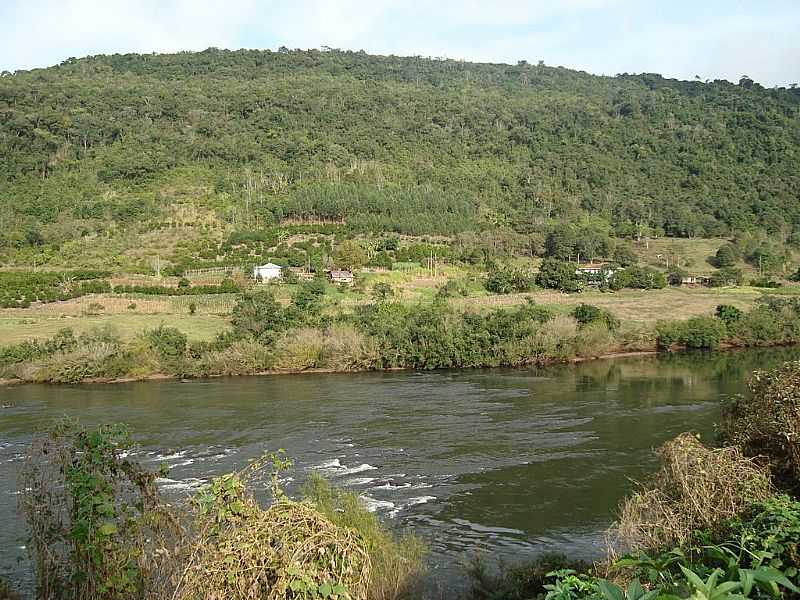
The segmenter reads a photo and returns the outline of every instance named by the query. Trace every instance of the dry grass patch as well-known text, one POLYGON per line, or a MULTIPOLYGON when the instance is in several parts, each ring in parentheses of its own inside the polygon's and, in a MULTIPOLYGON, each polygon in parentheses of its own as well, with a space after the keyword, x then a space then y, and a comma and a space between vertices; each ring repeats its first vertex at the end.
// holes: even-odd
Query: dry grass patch
POLYGON ((738 449, 730 447, 715 449, 706 448, 694 435, 685 433, 664 444, 658 451, 662 464, 660 471, 648 482, 639 486, 638 490, 625 500, 620 510, 618 521, 612 530, 613 546, 615 550, 629 551, 658 549, 688 542, 694 530, 713 527, 725 519, 736 516, 753 503, 766 500, 773 494, 768 469, 752 460, 744 457, 738 449))

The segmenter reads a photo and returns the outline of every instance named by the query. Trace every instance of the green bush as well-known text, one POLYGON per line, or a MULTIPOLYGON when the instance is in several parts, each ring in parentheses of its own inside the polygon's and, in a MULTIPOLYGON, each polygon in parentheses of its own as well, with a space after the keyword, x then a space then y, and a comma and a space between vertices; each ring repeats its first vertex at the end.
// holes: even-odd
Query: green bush
POLYGON ((783 284, 777 281, 771 279, 767 277, 760 277, 762 278, 757 278, 750 281, 750 285, 753 287, 767 288, 772 289, 776 289, 782 287, 783 284))
POLYGON ((576 271, 575 265, 571 263, 555 259, 550 258, 543 261, 536 279, 536 284, 544 288, 560 290, 566 292, 580 292, 584 287, 584 280, 576 271))
POLYGON ((42 342, 35 340, 26 341, 15 345, 0 347, 0 366, 22 363, 39 359, 58 353, 70 352, 76 348, 78 341, 75 336, 72 329, 66 328, 58 331, 53 337, 42 342))
POLYGON ((153 350, 157 353, 164 364, 170 366, 174 366, 185 357, 187 346, 187 336, 176 328, 162 325, 143 334, 153 350))
POLYGON ((728 541, 738 544, 743 551, 740 555, 747 561, 741 566, 752 567, 763 556, 767 564, 788 574, 796 584, 800 581, 798 577, 800 573, 800 502, 786 495, 778 495, 763 502, 755 504, 746 512, 724 524, 722 533, 715 542, 728 541))
POLYGON ((725 304, 716 306, 715 314, 717 318, 724 322, 727 327, 730 327, 739 322, 743 316, 743 312, 735 306, 725 304))
POLYGON ((492 293, 501 294, 506 294, 526 292, 531 291, 534 287, 535 278, 531 274, 519 269, 498 269, 490 273, 485 283, 485 288, 492 293))
POLYGON ((726 334, 725 322, 709 317, 693 317, 685 321, 659 322, 656 326, 658 347, 667 349, 676 344, 691 349, 716 349, 726 334))
POLYGON ((599 322, 605 324, 610 331, 616 331, 620 325, 620 321, 608 311, 592 305, 581 303, 569 314, 581 325, 586 325, 599 322))
POLYGON ((608 284, 611 289, 618 290, 625 288, 642 289, 660 289, 666 287, 667 280, 663 272, 645 266, 633 265, 615 273, 609 280, 608 284))
POLYGON ((733 286, 740 286, 743 282, 743 273, 741 269, 728 267, 726 268, 722 268, 712 274, 709 282, 709 286, 714 288, 718 287, 733 286))

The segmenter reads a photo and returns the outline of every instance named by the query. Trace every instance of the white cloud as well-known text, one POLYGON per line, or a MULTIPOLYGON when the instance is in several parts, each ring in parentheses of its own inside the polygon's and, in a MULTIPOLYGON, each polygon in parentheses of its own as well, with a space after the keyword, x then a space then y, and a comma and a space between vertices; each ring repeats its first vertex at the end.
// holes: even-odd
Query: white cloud
POLYGON ((198 50, 208 47, 334 47, 382 53, 433 56, 511 63, 524 59, 612 75, 618 72, 659 72, 667 76, 737 79, 743 72, 768 85, 790 83, 800 78, 800 42, 796 41, 800 17, 800 7, 776 0, 766 5, 714 3, 695 5, 696 0, 677 0, 668 4, 623 0, 331 0, 0 0, 0 70, 52 65, 68 57, 99 53, 198 50))
POLYGON ((27 68, 52 64, 70 56, 119 52, 163 52, 191 49, 197 50, 212 46, 237 46, 240 30, 257 8, 255 0, 235 0, 223 3, 209 0, 178 0, 167 2, 156 0, 125 1, 83 0, 62 1, 32 0, 28 2, 18 2, 5 8, 5 23, 0 41, 0 54, 9 64, 2 68, 27 68))

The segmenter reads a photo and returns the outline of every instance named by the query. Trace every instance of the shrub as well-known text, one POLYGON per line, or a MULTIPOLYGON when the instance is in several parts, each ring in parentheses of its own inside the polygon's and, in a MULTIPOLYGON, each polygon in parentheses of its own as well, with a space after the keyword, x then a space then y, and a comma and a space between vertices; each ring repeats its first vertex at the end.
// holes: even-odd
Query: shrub
POLYGON ((448 280, 445 284, 438 288, 436 297, 441 299, 459 296, 467 296, 469 292, 466 285, 462 282, 454 280, 448 280))
POLYGON ((782 283, 771 279, 767 277, 763 277, 761 278, 757 278, 750 281, 750 285, 753 287, 767 288, 772 289, 776 289, 782 287, 782 283))
POLYGON ((594 357, 601 356, 610 352, 616 345, 616 341, 612 332, 602 320, 580 327, 575 336, 574 343, 574 351, 577 356, 582 357, 594 357))
POLYGON ((21 473, 20 507, 28 522, 37 579, 37 597, 68 600, 78 598, 103 600, 228 598, 238 600, 261 598, 301 599, 350 598, 354 600, 399 600, 407 595, 418 579, 424 548, 414 536, 395 540, 359 502, 355 495, 336 491, 319 479, 312 479, 301 502, 290 500, 278 486, 278 477, 291 463, 280 454, 261 457, 239 472, 216 477, 185 505, 162 504, 155 483, 156 476, 128 457, 134 447, 124 426, 102 426, 89 431, 72 422, 64 422, 45 434, 34 438, 21 473), (271 467, 271 501, 266 507, 258 503, 249 485, 271 467))
POLYGON ((167 327, 162 324, 157 328, 145 332, 144 337, 166 366, 173 366, 185 356, 187 344, 187 336, 175 327, 167 327))
POLYGON ((360 370, 374 368, 378 361, 378 353, 374 340, 352 326, 347 324, 333 324, 325 332, 323 345, 319 360, 319 366, 336 370, 360 370))
POLYGON ((800 503, 787 495, 778 495, 752 505, 742 514, 724 523, 724 527, 722 539, 733 540, 741 545, 743 557, 753 557, 753 563, 763 556, 767 558, 771 567, 779 569, 796 579, 800 568, 800 503))
POLYGON ((729 243, 720 247, 716 252, 714 257, 711 262, 715 267, 722 268, 726 268, 733 267, 740 258, 740 254, 736 246, 729 243))
POLYGON ((162 542, 177 533, 171 520, 162 512, 154 482, 156 476, 123 457, 133 448, 131 440, 124 426, 102 426, 89 431, 70 421, 63 421, 47 433, 34 437, 21 472, 19 506, 28 523, 30 539, 29 545, 36 569, 37 593, 40 598, 94 598, 106 600, 120 600, 147 597, 143 592, 159 597, 158 591, 171 574, 162 569, 162 547, 169 557, 171 548, 162 542), (173 535, 163 535, 170 530, 173 535))
POLYGON ((236 340, 229 344, 223 344, 224 347, 211 348, 200 353, 199 357, 189 362, 189 367, 193 370, 192 374, 196 376, 219 375, 240 375, 253 374, 273 368, 275 361, 274 356, 264 345, 252 340, 236 340))
POLYGON ((724 322, 727 327, 731 327, 732 326, 741 320, 743 314, 741 310, 736 307, 731 305, 724 304, 722 305, 717 305, 715 313, 717 318, 724 322))
POLYGON ((240 297, 233 309, 231 321, 234 330, 252 335, 255 339, 264 343, 270 343, 281 333, 285 331, 290 325, 290 320, 285 308, 275 300, 274 296, 270 291, 246 294, 240 297))
POLYGON ((559 315, 541 325, 532 335, 525 339, 524 358, 519 364, 540 364, 552 361, 564 360, 572 356, 574 352, 574 341, 577 331, 577 322, 569 316, 559 315))
POLYGON ((373 285, 372 292, 372 297, 374 301, 379 302, 387 301, 394 296, 394 291, 389 283, 384 282, 380 282, 373 285))
POLYGON ((704 446, 692 434, 683 434, 661 446, 658 453, 663 466, 651 480, 640 485, 636 491, 623 502, 614 531, 615 543, 625 550, 650 550, 685 544, 690 541, 696 529, 716 529, 723 520, 737 516, 753 503, 767 500, 772 494, 768 469, 758 464, 733 447, 710 449, 704 446))
POLYGON ((527 292, 533 289, 535 280, 531 274, 518 269, 499 269, 490 273, 485 283, 485 288, 492 293, 501 294, 505 294, 527 292))
POLYGON ((795 298, 779 298, 767 297, 758 300, 756 306, 748 312, 743 314, 730 328, 731 335, 737 343, 746 346, 767 345, 800 341, 800 314, 795 298))
POLYGON ((677 344, 690 349, 714 349, 718 347, 726 332, 725 325, 722 321, 709 317, 693 317, 685 321, 659 322, 656 326, 658 347, 667 349, 677 344))
POLYGON ((642 289, 660 289, 666 287, 667 283, 666 277, 661 271, 645 266, 634 265, 616 272, 609 280, 608 284, 611 289, 618 290, 625 288, 642 289))
POLYGON ((616 246, 613 255, 613 260, 621 266, 626 267, 636 264, 638 261, 638 257, 631 245, 628 243, 621 243, 616 246))
POLYGON ((724 442, 738 446, 747 457, 766 457, 769 461, 776 479, 783 487, 800 491, 800 361, 787 363, 771 371, 756 371, 750 382, 750 397, 735 397, 723 405, 723 417, 720 429, 720 435, 724 442))
POLYGON ((571 312, 571 316, 582 326, 595 323, 603 323, 609 331, 614 331, 618 329, 620 325, 620 321, 609 312, 592 305, 581 303, 571 312))
POLYGON ((678 286, 682 284, 684 278, 689 276, 688 271, 679 267, 673 267, 669 272, 666 277, 669 285, 674 286, 678 286))
POLYGON ((108 331, 99 330, 88 334, 82 334, 73 350, 52 355, 44 365, 34 371, 32 379, 36 381, 59 383, 79 383, 85 380, 98 377, 109 378, 118 377, 126 374, 132 365, 128 354, 122 349, 119 339, 108 331))
POLYGON ((21 343, 0 348, 0 366, 15 364, 36 360, 56 354, 72 351, 76 348, 78 341, 71 328, 60 329, 52 338, 42 342, 35 340, 26 341, 21 343))
POLYGON ((304 486, 302 492, 304 498, 312 503, 324 515, 339 527, 351 529, 357 532, 365 542, 371 565, 371 575, 366 596, 371 600, 396 600, 415 597, 412 593, 423 569, 422 558, 427 551, 423 543, 412 534, 396 539, 381 525, 376 516, 365 508, 356 494, 335 489, 318 474, 312 474, 304 486))
POLYGON ((216 478, 194 498, 197 536, 188 548, 191 560, 173 596, 177 600, 194 600, 198 598, 224 598, 234 600, 250 600, 257 597, 293 600, 337 597, 355 600, 367 600, 372 567, 367 541, 356 529, 338 525, 309 502, 296 502, 287 498, 277 484, 278 473, 290 464, 280 457, 273 457, 272 502, 268 507, 262 507, 248 488, 250 483, 269 462, 257 461, 242 471, 216 478))
POLYGON ((283 369, 301 370, 319 367, 324 345, 322 330, 311 328, 304 328, 292 331, 277 341, 275 345, 275 352, 277 360, 276 366, 283 369))
POLYGON ((743 280, 743 274, 741 269, 735 268, 722 268, 712 274, 708 286, 713 287, 738 286, 742 284, 743 280))

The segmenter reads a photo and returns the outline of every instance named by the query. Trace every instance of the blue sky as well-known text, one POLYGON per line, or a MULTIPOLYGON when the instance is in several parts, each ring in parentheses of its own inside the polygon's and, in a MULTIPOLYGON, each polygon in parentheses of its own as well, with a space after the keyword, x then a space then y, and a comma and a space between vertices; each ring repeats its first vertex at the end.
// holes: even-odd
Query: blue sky
POLYGON ((622 72, 658 72, 670 77, 711 79, 720 78, 737 81, 743 73, 768 86, 800 82, 800 0, 440 0, 436 1, 356 0, 33 0, 0 0, 0 71, 53 65, 68 57, 102 53, 200 50, 210 46, 226 48, 330 47, 388 54, 435 56, 482 61, 514 63, 521 59, 611 75, 622 72))

